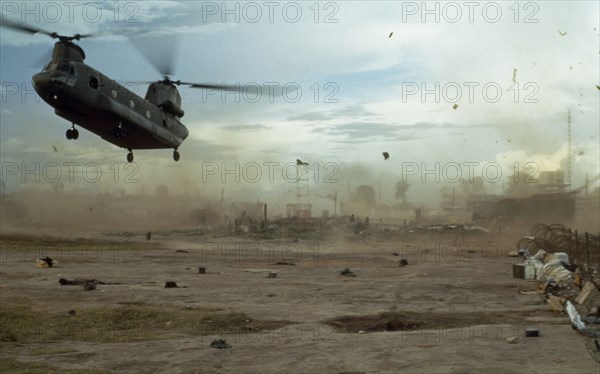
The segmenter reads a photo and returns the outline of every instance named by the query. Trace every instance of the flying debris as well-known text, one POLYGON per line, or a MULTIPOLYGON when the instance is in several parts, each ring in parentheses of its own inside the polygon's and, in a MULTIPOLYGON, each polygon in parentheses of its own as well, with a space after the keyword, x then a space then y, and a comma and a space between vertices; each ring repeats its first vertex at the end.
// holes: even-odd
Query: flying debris
POLYGON ((585 154, 584 151, 580 151, 576 154, 579 156, 581 156, 585 154))
POLYGON ((297 162, 297 166, 308 166, 309 164, 310 163, 303 162, 299 159, 297 159, 296 162, 297 162))
POLYGON ((596 85, 596 87, 599 91, 600 89, 600 85, 596 85))
POLYGON ((564 36, 568 33, 566 32, 567 31, 563 32, 559 30, 559 34, 560 36, 564 36))
POLYGON ((390 32, 389 37, 388 35, 388 39, 392 37, 393 33, 394 32, 390 32))
POLYGON ((388 152, 384 152, 382 153, 385 161, 386 160, 390 157, 390 156, 388 152))
POLYGON ((58 152, 57 147, 53 145, 52 147, 54 151, 54 152, 58 152))
POLYGON ((458 104, 454 104, 452 108, 455 110, 458 108, 458 104))
POLYGON ((517 70, 515 67, 513 70, 513 75, 512 77, 513 83, 516 83, 516 78, 517 70))
POLYGON ((507 139, 507 142, 511 143, 511 140, 509 139, 507 139))

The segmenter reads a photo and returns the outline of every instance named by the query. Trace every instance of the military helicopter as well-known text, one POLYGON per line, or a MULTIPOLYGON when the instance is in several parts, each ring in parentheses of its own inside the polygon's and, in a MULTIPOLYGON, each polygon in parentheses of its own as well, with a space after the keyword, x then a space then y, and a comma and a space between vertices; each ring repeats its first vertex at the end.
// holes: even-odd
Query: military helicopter
POLYGON ((73 42, 94 36, 90 34, 67 36, 7 20, 2 20, 1 26, 32 34, 43 34, 58 40, 54 46, 51 61, 47 63, 41 72, 32 76, 33 88, 45 102, 55 109, 56 114, 72 123, 72 127, 66 131, 67 140, 78 139, 79 132, 76 126, 84 128, 111 143, 128 150, 127 161, 133 162, 133 149, 158 149, 173 148, 173 159, 177 162, 180 158, 178 148, 189 135, 188 129, 179 121, 185 115, 181 107, 181 98, 176 86, 184 85, 194 88, 205 88, 232 91, 240 91, 239 85, 235 86, 175 81, 170 79, 170 67, 160 67, 155 65, 163 76, 162 80, 150 82, 146 94, 144 98, 137 95, 84 62, 86 56, 82 48, 73 42))

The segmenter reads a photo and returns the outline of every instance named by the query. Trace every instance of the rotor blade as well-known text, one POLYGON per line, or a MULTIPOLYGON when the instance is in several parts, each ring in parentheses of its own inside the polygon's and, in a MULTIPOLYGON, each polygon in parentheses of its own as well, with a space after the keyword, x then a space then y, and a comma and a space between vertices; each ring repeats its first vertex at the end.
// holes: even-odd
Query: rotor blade
POLYGON ((234 85, 230 85, 213 83, 194 83, 184 82, 180 82, 178 83, 184 85, 188 85, 192 88, 209 89, 221 90, 226 91, 240 91, 240 92, 244 90, 244 86, 242 86, 238 84, 234 85))
POLYGON ((146 58, 149 63, 155 67, 158 72, 165 78, 173 75, 173 59, 177 42, 175 35, 166 35, 158 37, 140 36, 130 37, 129 39, 136 49, 146 58))
POLYGON ((0 16, 0 26, 10 28, 15 30, 32 34, 40 33, 46 35, 51 36, 54 34, 42 29, 41 29, 28 25, 20 23, 15 22, 5 18, 4 16, 0 16))
POLYGON ((55 32, 51 32, 25 24, 16 22, 8 19, 4 19, 4 17, 0 15, 0 25, 14 30, 28 33, 33 34, 41 34, 49 36, 54 39, 58 39, 64 41, 79 40, 83 38, 87 38, 97 36, 92 34, 77 34, 70 36, 61 35, 55 32))
POLYGON ((98 35, 94 34, 77 34, 73 37, 77 40, 84 38, 96 37, 98 35))
POLYGON ((228 85, 212 83, 196 83, 176 81, 166 80, 155 80, 153 81, 128 81, 125 83, 132 84, 154 84, 152 83, 164 84, 169 83, 175 85, 185 85, 189 86, 193 88, 204 88, 221 90, 236 91, 242 91, 243 87, 236 85, 228 85))
POLYGON ((130 84, 143 85, 156 83, 160 82, 155 80, 153 81, 123 81, 119 80, 118 82, 119 82, 122 84, 130 84))
POLYGON ((271 97, 277 97, 287 95, 296 92, 298 87, 291 85, 282 87, 278 84, 266 84, 260 85, 256 83, 240 84, 230 85, 232 84, 204 83, 175 82, 184 85, 188 85, 192 88, 207 89, 211 89, 223 91, 228 91, 241 92, 246 95, 255 96, 260 96, 265 95, 271 97))

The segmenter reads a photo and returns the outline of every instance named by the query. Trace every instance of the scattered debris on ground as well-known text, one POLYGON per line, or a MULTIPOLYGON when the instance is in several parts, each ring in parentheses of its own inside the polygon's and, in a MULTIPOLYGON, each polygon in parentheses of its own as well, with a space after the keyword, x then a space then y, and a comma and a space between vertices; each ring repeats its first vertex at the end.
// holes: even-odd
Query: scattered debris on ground
POLYGON ((65 285, 83 285, 87 283, 91 283, 95 285, 118 285, 122 283, 114 282, 106 282, 95 279, 91 279, 77 278, 73 279, 60 278, 59 283, 64 286, 65 285))
POLYGON ((280 261, 276 262, 272 265, 283 265, 292 266, 296 266, 296 263, 292 261, 280 261))
POLYGON ((352 277, 356 277, 356 274, 349 269, 350 268, 346 268, 340 272, 340 275, 345 276, 352 277))
POLYGON ((178 286, 176 282, 174 281, 167 281, 165 284, 165 288, 178 288, 178 286))
POLYGON ((46 257, 42 258, 38 258, 36 261, 36 267, 41 268, 50 268, 54 266, 54 265, 59 262, 49 257, 46 257))
POLYGON ((229 344, 225 342, 227 341, 224 339, 219 339, 211 342, 210 346, 211 348, 220 349, 227 349, 233 347, 229 344))
POLYGON ((539 330, 537 327, 533 326, 529 326, 525 328, 525 336, 528 337, 539 337, 539 330))

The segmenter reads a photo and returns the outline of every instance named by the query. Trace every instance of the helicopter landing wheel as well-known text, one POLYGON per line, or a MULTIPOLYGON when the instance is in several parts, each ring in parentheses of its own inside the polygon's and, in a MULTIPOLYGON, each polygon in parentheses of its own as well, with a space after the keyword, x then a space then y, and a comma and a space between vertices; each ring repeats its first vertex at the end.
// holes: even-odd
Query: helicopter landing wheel
POLYGON ((79 134, 78 130, 74 127, 76 125, 72 125, 74 126, 66 131, 66 135, 67 139, 71 140, 75 140, 78 139, 79 134))
POLYGON ((175 162, 179 161, 180 157, 180 153, 176 150, 174 150, 173 154, 173 158, 175 162))
POLYGON ((129 153, 127 155, 127 160, 129 163, 133 162, 134 158, 133 154, 131 150, 129 150, 129 153))

